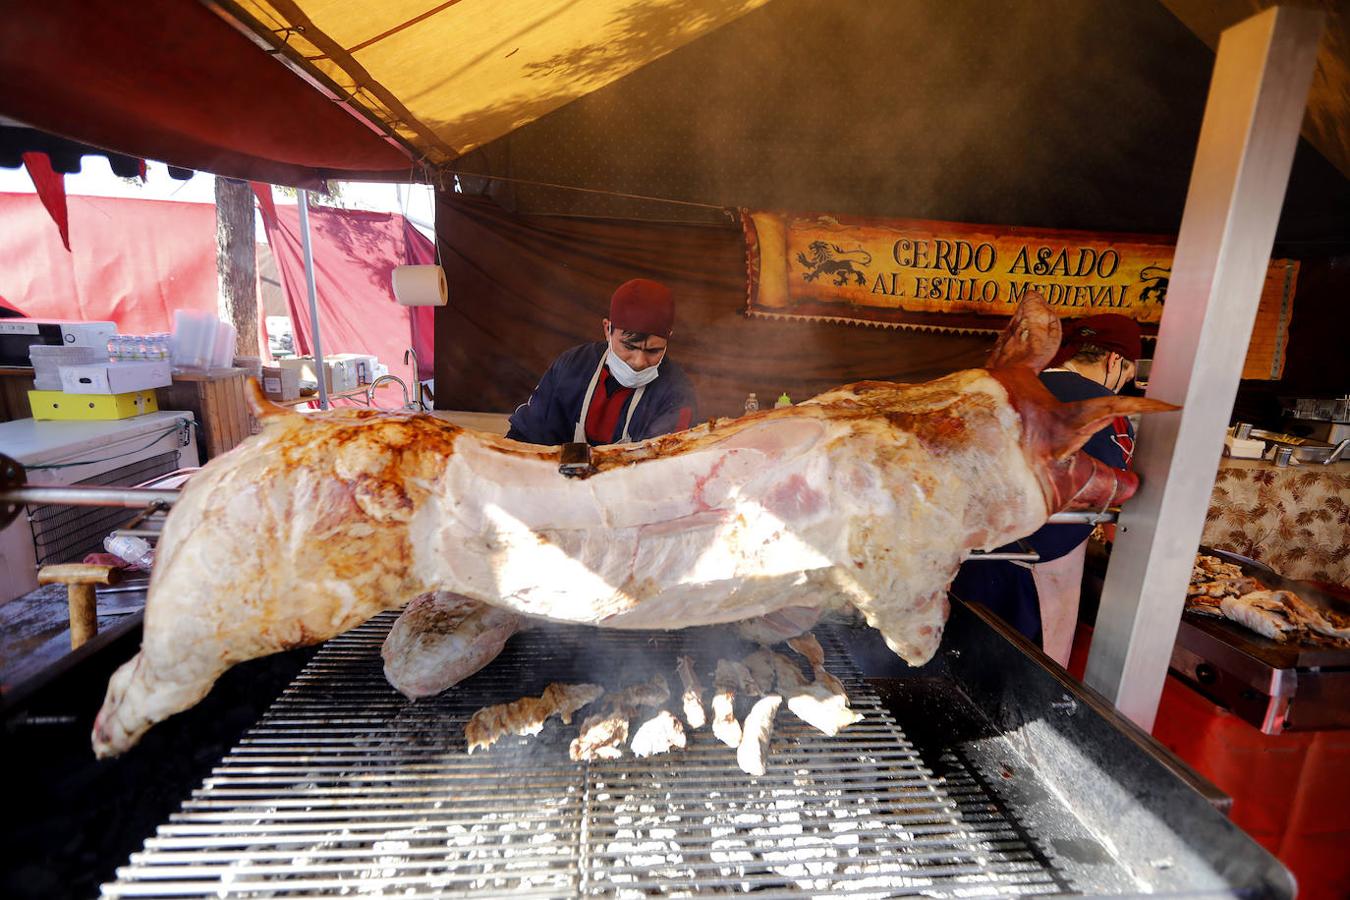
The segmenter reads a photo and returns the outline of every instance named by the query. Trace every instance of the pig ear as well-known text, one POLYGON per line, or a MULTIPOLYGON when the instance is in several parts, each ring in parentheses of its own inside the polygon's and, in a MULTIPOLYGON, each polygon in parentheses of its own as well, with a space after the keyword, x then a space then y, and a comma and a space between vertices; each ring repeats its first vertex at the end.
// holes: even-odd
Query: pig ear
POLYGON ((1027 292, 1008 325, 997 341, 986 364, 986 368, 1027 367, 1038 373, 1050 362, 1058 350, 1061 338, 1061 326, 1058 317, 1037 292, 1027 292))
POLYGON ((265 424, 270 420, 297 414, 292 410, 274 403, 266 397, 257 379, 249 376, 246 383, 246 396, 253 415, 261 422, 265 424))
POLYGON ((1111 395, 1060 404, 1053 414, 1052 433, 1049 437, 1049 451, 1052 459, 1061 460, 1081 448, 1095 432, 1106 426, 1114 417, 1132 414, 1178 410, 1179 406, 1154 399, 1111 395))

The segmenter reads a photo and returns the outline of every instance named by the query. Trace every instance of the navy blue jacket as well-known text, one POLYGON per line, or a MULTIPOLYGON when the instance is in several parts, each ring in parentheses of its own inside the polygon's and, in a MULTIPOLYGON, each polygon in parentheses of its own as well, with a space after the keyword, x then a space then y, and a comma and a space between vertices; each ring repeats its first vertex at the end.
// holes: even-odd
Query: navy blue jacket
MULTIPOLYGON (((547 370, 528 401, 517 408, 511 417, 507 438, 534 444, 555 445, 572 441, 587 387, 607 349, 607 342, 600 341, 575 347, 561 354, 547 370)), ((696 401, 692 385, 678 364, 665 358, 660 365, 658 378, 647 385, 629 426, 629 437, 636 441, 681 430, 696 421, 696 401)), ((617 443, 622 436, 623 424, 632 400, 631 395, 625 403, 610 439, 602 443, 617 443)))
MULTIPOLYGON (((1030 570, 1010 562, 992 561, 970 561, 962 565, 950 591, 965 601, 979 602, 990 608, 1022 634, 1039 642, 1041 627, 1039 599, 1030 570)), ((1065 525, 1046 525, 1023 541, 1048 562, 1066 555, 1089 538, 1093 526, 1065 525)), ((1040 379, 1058 399, 1065 402, 1112 395, 1111 391, 1100 384, 1070 371, 1043 372, 1040 379)), ((1133 452, 1133 429, 1126 422, 1127 440, 1120 439, 1113 424, 1095 433, 1083 447, 1084 452, 1115 468, 1126 469, 1128 461, 1123 443, 1133 452)), ((1001 551, 1016 552, 1023 549, 1016 543, 997 548, 1001 551)))

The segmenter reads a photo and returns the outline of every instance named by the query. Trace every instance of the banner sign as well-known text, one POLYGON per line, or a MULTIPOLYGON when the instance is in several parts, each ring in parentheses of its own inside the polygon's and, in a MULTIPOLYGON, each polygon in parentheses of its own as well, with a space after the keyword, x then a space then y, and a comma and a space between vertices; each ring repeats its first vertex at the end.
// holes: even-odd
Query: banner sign
MULTIPOLYGON (((998 332, 1027 291, 1039 292, 1062 317, 1075 317, 1109 312, 1126 315, 1140 322, 1146 335, 1156 335, 1168 287, 1175 245, 1163 237, 977 225, 918 220, 886 220, 741 211, 747 250, 749 315, 857 323, 886 327, 957 332, 998 332)), ((1270 344, 1249 377, 1279 378, 1298 267, 1297 261, 1275 260, 1269 263, 1253 344, 1270 344)))

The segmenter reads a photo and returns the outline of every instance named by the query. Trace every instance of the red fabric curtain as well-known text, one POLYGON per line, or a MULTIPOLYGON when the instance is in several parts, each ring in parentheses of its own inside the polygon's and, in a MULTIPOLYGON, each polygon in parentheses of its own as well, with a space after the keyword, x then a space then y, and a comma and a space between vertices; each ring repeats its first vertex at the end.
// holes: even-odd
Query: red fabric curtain
POLYGON ((437 231, 450 289, 450 305, 436 311, 436 379, 438 408, 504 412, 525 401, 552 359, 572 345, 600 339, 611 293, 621 282, 639 276, 665 282, 676 295, 677 317, 669 355, 685 369, 696 387, 701 416, 740 415, 747 393, 754 391, 766 408, 785 390, 795 402, 847 382, 865 379, 916 381, 981 363, 992 343, 992 336, 945 335, 810 322, 786 322, 746 318, 746 266, 744 242, 738 222, 719 227, 644 223, 640 221, 511 215, 493 203, 441 191, 437 201, 437 231))
MULTIPOLYGON (((411 367, 403 364, 404 350, 416 345, 425 370, 432 367, 432 351, 424 339, 418 347, 417 336, 429 333, 429 329, 414 330, 415 309, 398 305, 393 296, 391 281, 393 268, 408 261, 430 262, 434 254, 431 242, 411 227, 401 215, 315 208, 309 214, 323 353, 360 352, 375 354, 394 374, 410 383, 411 367)), ((294 327, 298 352, 311 353, 312 337, 298 210, 295 206, 277 206, 275 219, 264 218, 269 244, 276 259, 294 327)))
POLYGON ((39 197, 48 211, 59 232, 64 248, 70 250, 69 229, 69 221, 64 180, 64 175, 54 171, 49 158, 43 153, 24 153, 22 158, 26 169, 39 197))
POLYGON ((41 199, 36 194, 0 194, 0 301, 31 317, 114 321, 123 333, 171 331, 173 309, 189 309, 216 313, 217 289, 214 206, 209 204, 72 196, 67 197, 72 249, 68 252, 41 199))

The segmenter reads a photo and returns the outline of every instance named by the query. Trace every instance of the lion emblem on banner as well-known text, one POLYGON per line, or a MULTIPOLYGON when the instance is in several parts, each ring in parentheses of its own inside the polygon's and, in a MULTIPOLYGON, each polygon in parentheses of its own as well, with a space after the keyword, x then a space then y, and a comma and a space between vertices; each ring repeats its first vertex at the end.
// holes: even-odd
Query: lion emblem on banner
POLYGON ((1149 266, 1141 269, 1139 277, 1144 286, 1140 294, 1140 301, 1145 302, 1155 302, 1160 305, 1164 304, 1170 280, 1170 269, 1159 266, 1149 266))
POLYGON ((813 282, 823 275, 834 276, 833 285, 842 286, 848 283, 850 277, 856 280, 857 285, 865 285, 865 275, 855 267, 855 261, 858 265, 867 266, 872 262, 872 255, 864 249, 844 250, 839 245, 820 240, 809 243, 810 256, 802 252, 797 253, 797 260, 807 271, 803 273, 803 279, 808 282, 813 282))

